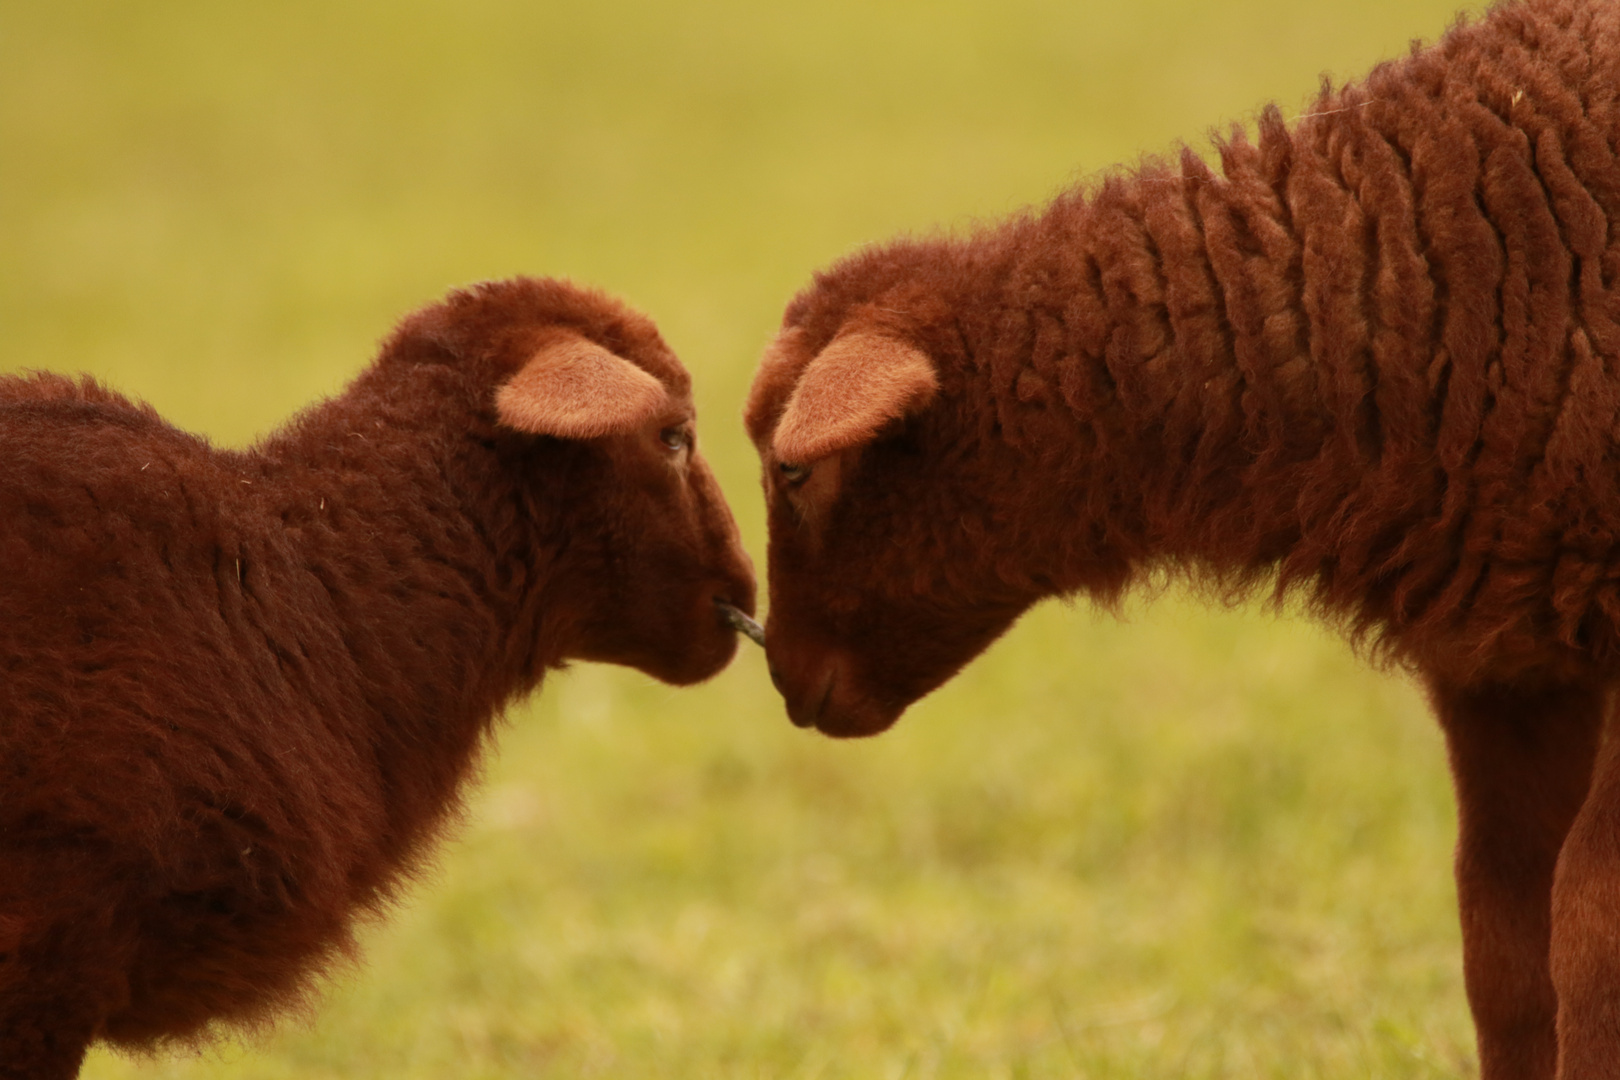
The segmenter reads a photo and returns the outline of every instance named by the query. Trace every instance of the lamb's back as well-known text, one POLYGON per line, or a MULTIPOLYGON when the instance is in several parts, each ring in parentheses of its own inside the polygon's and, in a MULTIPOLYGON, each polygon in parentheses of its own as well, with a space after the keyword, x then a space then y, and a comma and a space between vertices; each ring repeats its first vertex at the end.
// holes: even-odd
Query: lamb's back
POLYGON ((321 815, 336 796, 363 781, 365 747, 347 744, 330 730, 355 703, 342 700, 344 648, 318 581, 301 569, 297 541, 255 503, 253 463, 171 426, 150 410, 87 382, 37 378, 0 380, 0 615, 0 761, 55 778, 52 783, 21 786, 0 820, 18 829, 26 818, 59 830, 81 828, 140 849, 139 857, 165 861, 210 819, 296 832, 291 816, 321 815), (349 774, 324 796, 314 780, 331 769, 349 774), (335 669, 313 678, 311 664, 335 669))

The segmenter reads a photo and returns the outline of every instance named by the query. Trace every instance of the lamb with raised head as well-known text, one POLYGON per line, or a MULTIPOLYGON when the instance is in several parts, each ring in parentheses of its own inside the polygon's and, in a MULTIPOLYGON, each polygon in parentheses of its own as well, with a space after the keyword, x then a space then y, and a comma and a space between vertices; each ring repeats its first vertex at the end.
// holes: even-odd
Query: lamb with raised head
POLYGON ((74 1077, 92 1040, 137 1047, 198 1034, 216 1021, 255 1020, 296 998, 323 963, 349 947, 354 916, 381 908, 441 832, 496 715, 570 658, 629 664, 670 683, 689 684, 719 672, 736 648, 716 601, 752 611, 753 576, 728 508, 694 442, 690 378, 649 321, 607 296, 552 280, 517 279, 459 291, 405 319, 353 385, 243 453, 216 449, 97 384, 46 374, 0 379, 0 1078, 74 1077))
POLYGON ((770 526, 768 658, 793 721, 840 736, 876 733, 942 683, 1043 597, 1083 593, 1109 600, 1155 568, 1205 573, 1234 592, 1262 583, 1301 593, 1379 652, 1421 673, 1447 738, 1461 818, 1456 863, 1468 985, 1485 1077, 1608 1077, 1620 1068, 1620 739, 1600 740, 1620 670, 1620 5, 1602 0, 1510 2, 1321 99, 1292 124, 1268 109, 1253 139, 1238 133, 1220 147, 1219 173, 1188 152, 1175 167, 1153 162, 963 238, 904 240, 858 253, 819 275, 791 304, 755 378, 745 419, 762 457, 770 526))

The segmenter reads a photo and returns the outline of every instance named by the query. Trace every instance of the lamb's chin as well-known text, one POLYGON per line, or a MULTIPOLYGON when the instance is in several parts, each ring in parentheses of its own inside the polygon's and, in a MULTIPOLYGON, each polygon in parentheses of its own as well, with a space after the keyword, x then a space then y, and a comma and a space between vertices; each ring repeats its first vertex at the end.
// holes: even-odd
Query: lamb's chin
POLYGON ((907 706, 888 704, 864 693, 849 680, 835 679, 829 682, 820 698, 807 710, 801 707, 799 712, 789 714, 800 727, 812 727, 826 735, 836 738, 859 738, 877 735, 894 725, 907 706))
POLYGON ((862 738, 878 735, 890 728, 899 718, 903 710, 862 709, 853 711, 831 711, 817 718, 815 726, 821 733, 836 738, 862 738))
POLYGON ((738 651, 738 634, 729 628, 716 626, 693 631, 678 651, 661 650, 634 657, 614 658, 610 661, 633 667, 660 681, 673 686, 687 686, 703 682, 717 675, 729 665, 738 651))
POLYGON ((738 651, 738 634, 728 631, 693 655, 666 676, 654 675, 663 681, 675 686, 685 686, 702 682, 717 675, 729 665, 738 651))

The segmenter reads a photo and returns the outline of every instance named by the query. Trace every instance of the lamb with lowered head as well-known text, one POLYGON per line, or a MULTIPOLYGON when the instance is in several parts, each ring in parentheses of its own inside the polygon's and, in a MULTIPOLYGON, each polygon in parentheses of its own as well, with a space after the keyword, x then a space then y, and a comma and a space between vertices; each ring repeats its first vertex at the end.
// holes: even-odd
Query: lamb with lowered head
POLYGON ((1320 100, 1291 125, 1268 109, 1253 140, 1239 134, 1221 146, 1219 174, 1188 152, 1176 168, 1154 162, 962 239, 903 241, 861 252, 823 273, 794 300, 755 378, 746 419, 763 461, 770 522, 768 655, 793 721, 840 736, 876 733, 957 671, 1041 597, 1082 593, 1109 599, 1156 566, 1204 572, 1234 590, 1263 582, 1294 591, 1424 678, 1447 738, 1461 818, 1456 863, 1468 986, 1485 1078, 1614 1076, 1620 1052, 1620 740, 1600 738, 1620 675, 1620 4, 1602 0, 1529 0, 1505 5, 1320 100))
POLYGON ((649 321, 606 296, 555 281, 519 279, 462 290, 404 320, 355 383, 244 453, 219 450, 93 382, 45 374, 0 379, 0 1078, 72 1078, 94 1039, 135 1047, 198 1034, 214 1021, 253 1020, 294 999, 321 964, 349 946, 354 915, 379 908, 429 852, 499 711, 569 658, 629 664, 673 684, 695 683, 722 669, 736 645, 715 601, 753 610, 753 575, 727 506, 694 441, 690 378, 649 321))

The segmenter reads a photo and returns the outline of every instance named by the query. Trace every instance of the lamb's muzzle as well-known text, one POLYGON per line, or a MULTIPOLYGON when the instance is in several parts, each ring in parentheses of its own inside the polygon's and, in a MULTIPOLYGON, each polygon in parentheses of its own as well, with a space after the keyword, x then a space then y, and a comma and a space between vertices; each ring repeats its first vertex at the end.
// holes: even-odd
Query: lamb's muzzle
POLYGON ((738 631, 761 648, 765 648, 765 637, 763 627, 751 617, 736 607, 716 598, 715 603, 723 621, 738 631))

